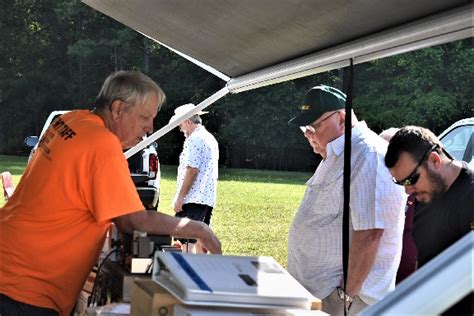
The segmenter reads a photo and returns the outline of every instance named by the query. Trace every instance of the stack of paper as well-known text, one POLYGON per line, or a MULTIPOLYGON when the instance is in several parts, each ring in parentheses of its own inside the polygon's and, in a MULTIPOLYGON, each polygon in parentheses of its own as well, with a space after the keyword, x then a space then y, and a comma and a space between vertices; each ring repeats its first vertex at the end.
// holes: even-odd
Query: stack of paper
POLYGON ((173 294, 178 300, 187 305, 216 306, 255 308, 310 308, 312 302, 315 298, 280 265, 271 257, 228 256, 212 255, 200 255, 175 252, 156 252, 152 279, 173 294))
POLYGON ((229 308, 217 307, 213 308, 209 307, 195 307, 187 306, 176 304, 173 308, 173 316, 326 316, 329 315, 319 310, 308 310, 296 308, 294 309, 260 309, 257 311, 253 309, 235 308, 229 308))

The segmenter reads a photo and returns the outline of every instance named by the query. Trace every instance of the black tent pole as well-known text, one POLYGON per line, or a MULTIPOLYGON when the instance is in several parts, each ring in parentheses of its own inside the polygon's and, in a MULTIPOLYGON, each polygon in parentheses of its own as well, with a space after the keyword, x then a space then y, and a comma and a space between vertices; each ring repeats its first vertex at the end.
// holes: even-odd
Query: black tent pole
MULTIPOLYGON (((343 79, 343 85, 346 96, 345 113, 346 111, 345 124, 344 158, 343 189, 344 195, 343 210, 342 233, 342 250, 344 287, 344 292, 346 292, 346 287, 348 275, 349 248, 350 236, 349 230, 350 216, 350 186, 351 164, 351 147, 352 125, 352 103, 353 81, 353 59, 350 59, 350 63, 349 67, 344 68, 343 79)), ((347 306, 344 301, 344 316, 347 312, 347 306)))

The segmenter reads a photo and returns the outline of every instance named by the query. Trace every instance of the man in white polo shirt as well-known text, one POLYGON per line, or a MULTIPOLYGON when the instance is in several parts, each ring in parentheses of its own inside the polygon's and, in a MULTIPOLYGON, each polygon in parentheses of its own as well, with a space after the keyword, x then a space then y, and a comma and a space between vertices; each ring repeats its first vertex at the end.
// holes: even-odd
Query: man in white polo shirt
MULTIPOLYGON (((216 203, 219 153, 218 144, 213 135, 206 130, 202 123, 200 115, 207 113, 202 111, 197 114, 182 122, 179 126, 181 132, 183 132, 186 138, 183 145, 183 149, 180 155, 177 177, 177 189, 173 204, 174 209, 176 213, 175 217, 186 217, 194 220, 201 221, 209 225, 212 217, 212 211, 216 203)), ((202 248, 194 239, 179 239, 182 245, 182 252, 205 253, 208 251, 202 248)), ((179 116, 192 110, 195 106, 194 104, 185 104, 175 109, 175 114, 170 121, 174 120, 179 116)))
POLYGON ((299 126, 315 152, 323 158, 315 173, 307 183, 307 189, 289 232, 288 245, 288 269, 291 274, 314 295, 322 300, 322 310, 333 315, 343 315, 345 304, 348 308, 349 315, 357 314, 363 309, 381 299, 395 287, 395 278, 401 256, 405 201, 406 197, 401 189, 392 182, 390 173, 384 164, 384 157, 388 143, 367 127, 366 123, 352 116, 352 130, 350 216, 350 238, 348 275, 345 293, 343 289, 342 240, 343 185, 345 113, 345 94, 334 88, 322 85, 313 88, 308 91, 297 115, 289 121, 290 125, 299 126))

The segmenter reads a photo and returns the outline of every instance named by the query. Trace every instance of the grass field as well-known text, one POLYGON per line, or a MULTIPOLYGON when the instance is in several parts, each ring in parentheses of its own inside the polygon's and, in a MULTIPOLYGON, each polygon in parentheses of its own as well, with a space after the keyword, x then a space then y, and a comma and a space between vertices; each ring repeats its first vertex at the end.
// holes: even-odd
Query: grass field
MULTIPOLYGON (((262 255, 271 256, 286 267, 287 236, 290 224, 304 192, 306 180, 310 177, 310 173, 290 172, 281 172, 261 170, 233 169, 220 168, 218 187, 218 202, 213 214, 212 227, 221 240, 225 254, 252 255, 262 255)), ((176 166, 162 166, 161 192, 159 210, 168 214, 174 214, 171 207, 171 203, 176 189, 176 166)), ((15 184, 17 184, 26 165, 26 157, 0 156, 0 171, 9 170, 13 175, 15 184)), ((5 203, 0 199, 0 207, 5 203)))

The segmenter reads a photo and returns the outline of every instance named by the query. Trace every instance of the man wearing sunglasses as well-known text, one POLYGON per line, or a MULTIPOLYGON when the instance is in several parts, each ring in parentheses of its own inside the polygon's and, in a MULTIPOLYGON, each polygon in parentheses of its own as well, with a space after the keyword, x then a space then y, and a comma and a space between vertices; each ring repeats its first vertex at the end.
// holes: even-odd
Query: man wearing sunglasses
POLYGON ((322 85, 313 88, 308 91, 297 115, 288 122, 291 125, 300 127, 314 152, 321 155, 323 159, 315 173, 307 183, 307 189, 289 232, 288 247, 288 268, 290 273, 314 295, 322 300, 322 310, 335 315, 344 314, 344 305, 348 306, 349 314, 356 314, 367 306, 380 300, 395 287, 395 278, 401 256, 404 209, 406 198, 401 188, 392 182, 390 174, 383 161, 388 143, 368 128, 365 122, 359 122, 354 114, 352 119, 351 184, 350 207, 351 236, 349 256, 348 278, 345 293, 343 289, 342 249, 343 177, 344 155, 345 94, 334 88, 322 85))
MULTIPOLYGON (((385 163, 393 177, 394 182, 405 188, 406 193, 414 195, 418 203, 415 207, 413 235, 418 251, 418 259, 420 267, 443 251, 473 229, 474 225, 474 172, 466 162, 454 160, 444 149, 441 143, 435 135, 427 129, 415 126, 407 126, 399 130, 390 141, 385 159, 385 163)), ((472 313, 472 294, 460 305, 465 307, 454 314, 472 313)))

